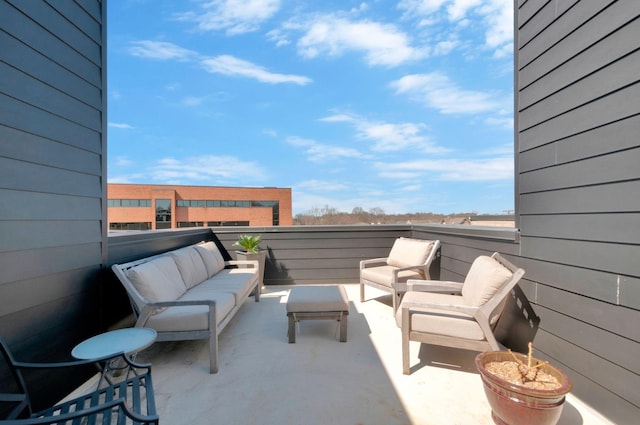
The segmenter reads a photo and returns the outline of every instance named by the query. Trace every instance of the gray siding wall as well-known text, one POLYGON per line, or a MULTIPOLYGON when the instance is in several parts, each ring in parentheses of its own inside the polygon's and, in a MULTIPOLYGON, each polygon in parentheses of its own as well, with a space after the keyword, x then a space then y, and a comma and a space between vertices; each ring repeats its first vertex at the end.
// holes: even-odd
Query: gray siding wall
POLYGON ((543 356, 564 367, 574 381, 573 393, 618 423, 634 423, 640 413, 640 297, 640 164, 640 2, 635 0, 518 0, 516 4, 517 17, 516 56, 517 141, 518 161, 517 179, 521 248, 519 264, 527 271, 521 287, 533 305, 540 322, 534 345, 543 356))
POLYGON ((44 1, 0 0, 0 271, 0 334, 21 359, 41 360, 68 359, 71 347, 89 333, 95 333, 99 319, 98 301, 99 285, 95 278, 106 256, 104 216, 105 170, 105 48, 104 7, 99 0, 54 0, 44 1))

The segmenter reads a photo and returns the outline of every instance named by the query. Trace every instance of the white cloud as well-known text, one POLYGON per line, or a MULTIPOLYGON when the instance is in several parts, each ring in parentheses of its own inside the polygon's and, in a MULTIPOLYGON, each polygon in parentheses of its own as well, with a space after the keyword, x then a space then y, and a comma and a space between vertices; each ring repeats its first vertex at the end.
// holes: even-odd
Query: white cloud
POLYGON ((284 24, 280 30, 270 32, 270 38, 280 45, 289 41, 287 33, 293 31, 304 33, 297 41, 298 54, 306 58, 314 58, 323 55, 338 57, 348 52, 362 52, 368 65, 375 65, 392 67, 411 61, 425 57, 425 51, 412 47, 409 37, 394 25, 365 20, 355 21, 336 15, 316 15, 305 20, 290 21, 284 24))
POLYGON ((320 119, 321 121, 328 122, 347 122, 353 125, 356 129, 358 138, 364 140, 369 140, 374 142, 370 149, 377 152, 390 152, 411 149, 429 153, 441 153, 446 151, 446 149, 435 146, 424 133, 427 127, 423 124, 417 123, 392 123, 371 121, 355 115, 343 114, 337 114, 320 119))
POLYGON ((417 15, 420 16, 428 15, 432 13, 437 12, 448 0, 403 0, 398 3, 398 8, 405 11, 405 16, 417 15))
POLYGON ((500 157, 496 158, 467 160, 453 159, 439 160, 424 160, 408 161, 400 163, 375 163, 376 167, 380 170, 379 176, 390 178, 416 178, 417 175, 423 175, 427 173, 432 177, 445 181, 488 181, 508 179, 513 178, 513 171, 514 167, 513 158, 505 157, 500 157))
POLYGON ((228 55, 222 55, 204 59, 200 62, 208 72, 234 76, 239 76, 256 79, 258 81, 272 84, 287 83, 292 83, 300 85, 304 85, 309 84, 312 80, 303 76, 288 74, 273 73, 268 71, 262 67, 247 61, 228 55))
POLYGON ((493 111, 502 107, 504 102, 496 101, 495 94, 481 91, 467 90, 461 88, 442 73, 434 72, 427 74, 418 74, 408 75, 390 84, 397 94, 407 94, 413 99, 423 103, 427 106, 438 110, 444 114, 469 114, 493 111))
POLYGON ((280 0, 212 0, 201 4, 201 10, 184 13, 178 16, 180 20, 196 22, 199 29, 204 31, 219 30, 225 30, 228 35, 236 35, 256 31, 260 28, 261 24, 271 18, 280 8, 281 4, 280 0))
POLYGON ((364 158, 367 157, 357 150, 356 149, 327 145, 318 143, 313 140, 293 136, 286 138, 286 142, 291 145, 297 147, 304 148, 309 161, 319 163, 346 158, 364 158))
POLYGON ((350 187, 346 184, 341 182, 336 182, 320 180, 306 180, 308 181, 303 181, 296 184, 295 189, 299 189, 325 192, 328 191, 345 191, 350 187))
POLYGON ((204 102, 205 98, 204 97, 186 96, 188 97, 184 97, 181 101, 181 105, 189 107, 199 106, 204 102))
POLYGON ((108 127, 121 129, 134 129, 135 127, 125 123, 121 123, 109 122, 108 125, 108 127))
POLYGON ((469 28, 471 23, 480 24, 484 35, 484 47, 495 51, 494 56, 498 58, 504 57, 512 52, 513 40, 513 27, 514 21, 513 0, 403 0, 398 4, 398 8, 404 11, 404 17, 418 20, 419 27, 433 26, 445 20, 458 25, 459 29, 469 28))
POLYGON ((134 56, 150 59, 161 60, 172 60, 187 61, 199 56, 196 52, 183 48, 172 43, 166 42, 146 40, 132 42, 128 52, 134 56))
POLYGON ((242 184, 241 180, 246 178, 250 181, 263 181, 266 177, 266 173, 259 163, 246 161, 230 156, 221 156, 207 155, 181 159, 169 158, 161 159, 149 169, 148 174, 153 181, 168 182, 175 184, 184 184, 189 182, 197 181, 214 183, 220 179, 227 181, 233 181, 242 184))

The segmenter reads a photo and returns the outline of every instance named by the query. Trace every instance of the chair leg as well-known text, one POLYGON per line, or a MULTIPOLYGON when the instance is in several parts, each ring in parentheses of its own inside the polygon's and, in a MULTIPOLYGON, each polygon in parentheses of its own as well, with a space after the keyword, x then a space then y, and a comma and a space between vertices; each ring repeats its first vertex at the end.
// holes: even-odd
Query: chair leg
POLYGON ((365 291, 364 284, 362 283, 360 283, 360 302, 364 302, 365 295, 365 291))
POLYGON ((403 308, 402 313, 402 320, 401 324, 402 340, 401 344, 402 346, 402 358, 403 374, 408 375, 410 374, 410 342, 409 338, 410 330, 409 316, 409 312, 408 308, 403 308))

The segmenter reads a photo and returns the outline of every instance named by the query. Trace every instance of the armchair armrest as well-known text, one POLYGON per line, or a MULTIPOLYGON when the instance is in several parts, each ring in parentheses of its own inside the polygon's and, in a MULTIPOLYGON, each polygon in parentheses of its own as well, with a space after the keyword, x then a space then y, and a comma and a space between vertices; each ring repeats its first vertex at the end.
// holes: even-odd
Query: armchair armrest
POLYGON ((439 293, 454 293, 459 294, 462 290, 463 283, 450 281, 430 280, 418 280, 412 279, 407 281, 406 286, 406 291, 434 292, 439 293))
POLYGON ((429 310, 437 310, 450 311, 454 312, 463 313, 475 317, 476 313, 481 309, 476 306, 471 306, 459 304, 447 304, 425 303, 419 303, 403 302, 400 307, 403 309, 407 309, 413 312, 422 312, 426 314, 434 314, 429 310))
POLYGON ((371 266, 375 264, 386 264, 387 260, 387 256, 383 258, 378 258, 363 260, 360 261, 360 268, 361 270, 367 267, 367 266, 371 266))

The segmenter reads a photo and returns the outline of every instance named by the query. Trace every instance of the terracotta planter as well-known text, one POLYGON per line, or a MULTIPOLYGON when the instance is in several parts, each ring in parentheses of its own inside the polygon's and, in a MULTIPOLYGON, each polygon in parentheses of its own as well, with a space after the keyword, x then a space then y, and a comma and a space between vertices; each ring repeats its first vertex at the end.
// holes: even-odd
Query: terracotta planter
MULTIPOLYGON (((510 353, 505 351, 479 353, 476 357, 475 362, 482 379, 486 396, 492 409, 492 417, 495 423, 501 425, 552 425, 556 424, 561 414, 566 395, 571 389, 572 385, 570 379, 560 370, 549 364, 541 366, 541 370, 557 378, 562 386, 555 390, 538 390, 510 383, 488 372, 484 366, 487 362, 498 361, 496 362, 514 360, 510 353)), ((513 353, 526 364, 527 358, 524 354, 513 353)), ((541 362, 534 358, 534 365, 541 362)))
POLYGON ((248 253, 244 251, 236 251, 236 260, 253 260, 258 261, 259 265, 259 270, 258 274, 259 274, 260 285, 261 289, 264 285, 264 276, 266 257, 266 251, 261 250, 257 253, 248 253))

